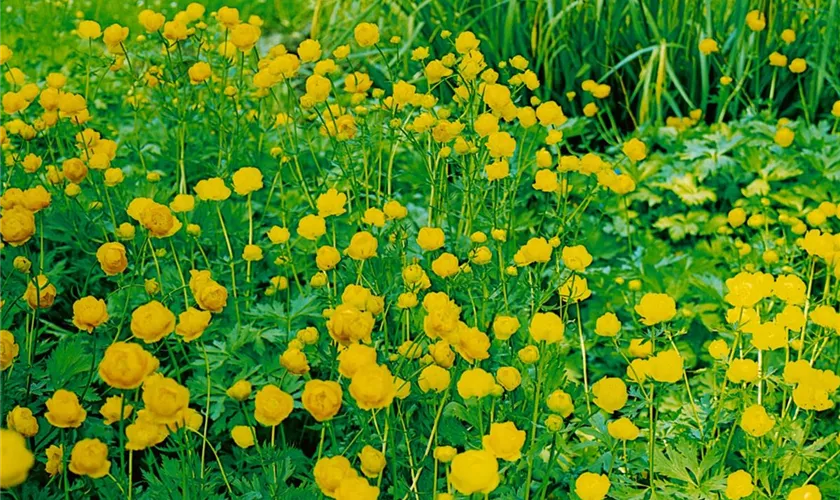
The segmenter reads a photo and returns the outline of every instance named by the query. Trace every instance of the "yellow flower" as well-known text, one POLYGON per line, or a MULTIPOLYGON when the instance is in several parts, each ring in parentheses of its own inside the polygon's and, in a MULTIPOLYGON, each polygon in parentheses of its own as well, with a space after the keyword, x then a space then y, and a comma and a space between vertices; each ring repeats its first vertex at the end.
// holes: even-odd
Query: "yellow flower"
POLYGON ((75 301, 73 305, 73 323, 79 330, 83 330, 90 333, 97 327, 106 322, 109 318, 105 301, 91 296, 88 296, 75 301))
POLYGON ((560 414, 564 418, 572 414, 574 410, 574 405, 570 395, 564 391, 558 389, 549 394, 546 400, 546 404, 551 412, 560 414))
POLYGON ((764 14, 758 10, 753 10, 748 12, 745 20, 750 30, 755 31, 761 31, 765 28, 766 24, 766 18, 764 14))
POLYGON ((351 239, 350 244, 345 250, 345 254, 354 260, 366 260, 376 256, 378 245, 378 241, 369 231, 360 231, 353 235, 351 239))
POLYGON ((791 61, 789 66, 789 70, 793 73, 797 74, 802 73, 807 69, 807 64, 805 59, 800 58, 796 58, 791 61))
POLYGON ((242 52, 249 52, 256 44, 260 37, 261 33, 260 29, 256 26, 246 23, 240 23, 233 28, 230 32, 230 42, 242 52))
POLYGON ((146 343, 152 343, 160 341, 163 337, 173 332, 175 328, 175 317, 173 313, 160 302, 154 300, 139 307, 133 311, 131 319, 131 330, 134 336, 142 340, 146 343))
POLYGON ((124 404, 122 395, 109 397, 100 409, 100 414, 103 416, 105 425, 109 425, 127 418, 131 415, 133 409, 133 405, 124 404))
POLYGON ((521 449, 524 444, 526 435, 525 431, 517 429, 513 422, 504 422, 502 423, 491 423, 489 434, 483 437, 482 442, 484 450, 491 452, 496 458, 511 462, 518 460, 521 456, 521 449))
POLYGON ((2 235, 2 239, 14 247, 23 245, 35 234, 35 218, 33 212, 21 206, 16 206, 10 209, 4 209, 0 218, 0 235, 2 235))
POLYGON ((285 244, 289 240, 290 236, 290 232, 287 228, 283 227, 274 226, 268 231, 268 236, 270 240, 273 244, 285 244))
POLYGON ((258 391, 255 397, 255 409, 254 414, 256 421, 265 426, 274 426, 278 425, 289 416, 294 406, 294 402, 291 396, 274 385, 268 384, 258 391))
POLYGON ((417 381, 421 391, 425 393, 431 391, 438 393, 448 388, 450 384, 451 378, 449 371, 437 365, 430 365, 423 369, 420 373, 417 381))
POLYGON ((201 201, 222 201, 227 199, 231 196, 231 191, 225 184, 221 178, 215 177, 216 178, 205 179, 198 182, 194 189, 201 201))
POLYGON ((588 287, 588 282, 586 278, 573 275, 561 285, 559 292, 560 297, 565 301, 579 302, 585 300, 591 296, 591 291, 588 287))
POLYGON ((521 373, 516 368, 508 366, 503 366, 498 369, 496 373, 496 381, 507 391, 514 391, 521 383, 521 373))
POLYGON ((511 135, 506 132, 493 132, 488 136, 486 144, 491 157, 496 158, 508 158, 513 156, 516 146, 516 140, 511 135))
POLYGON ((23 483, 26 479, 30 470, 35 462, 33 454, 27 448, 25 438, 21 435, 13 430, 5 429, 0 429, 0 456, 2 459, 3 466, 0 470, 0 488, 11 488, 23 483))
POLYGON ((348 459, 342 456, 336 456, 334 457, 325 457, 318 460, 315 465, 313 473, 315 481, 322 493, 329 498, 336 498, 336 493, 342 481, 346 478, 358 477, 358 473, 353 469, 348 459))
POLYGON ((103 381, 111 387, 119 389, 133 389, 139 387, 145 379, 159 367, 159 361, 151 354, 143 349, 139 344, 122 342, 115 342, 107 348, 99 364, 98 372, 103 381))
POLYGON ((613 421, 608 424, 608 432, 612 437, 623 441, 634 440, 639 436, 640 430, 631 420, 625 417, 622 417, 613 421))
POLYGON ((781 147, 785 148, 790 146, 793 142, 795 137, 795 133, 787 127, 779 127, 776 132, 774 136, 774 142, 781 147))
POLYGON ((25 437, 33 437, 38 433, 39 427, 37 419, 33 416, 32 411, 28 408, 16 406, 7 415, 6 420, 6 424, 8 428, 17 432, 25 437))
MULTIPOLYGON (((553 248, 545 238, 539 237, 529 239, 525 245, 521 247, 514 257, 514 260, 518 266, 526 266, 535 263, 545 263, 549 261, 552 254, 553 248)), ((540 170, 540 172, 548 172, 548 170, 540 170)))
POLYGON ((562 260, 565 266, 572 271, 581 272, 585 271, 588 266, 592 263, 592 257, 583 245, 576 245, 578 246, 564 247, 562 251, 562 260))
POLYGON ((138 20, 147 32, 151 33, 159 30, 165 22, 164 14, 156 13, 152 10, 146 9, 139 13, 138 20))
POLYGON ((366 445, 361 451, 359 455, 362 473, 369 478, 377 478, 382 472, 386 465, 386 460, 383 453, 368 445, 366 445))
POLYGON ((560 342, 563 338, 565 327, 564 323, 558 315, 552 312, 543 313, 539 312, 534 315, 529 326, 529 332, 532 338, 537 342, 545 342, 549 344, 560 342))
POLYGON ((625 383, 621 379, 612 377, 604 377, 594 384, 591 389, 595 398, 593 402, 600 408, 608 413, 613 413, 621 408, 626 404, 628 396, 625 383))
POLYGON ((310 39, 306 39, 299 44, 297 51, 299 57, 302 62, 313 62, 319 60, 322 54, 321 45, 318 41, 310 39))
POLYGON ((143 383, 143 389, 142 398, 145 405, 145 410, 151 421, 157 424, 175 424, 189 403, 190 393, 186 387, 182 386, 175 380, 156 373, 147 377, 143 383))
POLYGON ((280 357, 280 364, 290 373, 296 375, 301 375, 309 371, 310 368, 305 353, 297 348, 289 347, 280 357))
POLYGON ((417 236, 417 244, 425 251, 433 251, 443 247, 445 239, 444 233, 442 229, 433 227, 421 227, 417 236))
POLYGON ((773 51, 768 57, 768 61, 770 66, 779 67, 784 67, 788 65, 788 60, 786 56, 778 52, 773 51))
POLYGON ((754 404, 744 410, 740 420, 740 425, 743 430, 752 436, 757 437, 761 437, 770 431, 775 424, 774 418, 768 415, 765 409, 762 405, 754 404))
POLYGON ((201 309, 215 313, 221 312, 227 304, 228 293, 224 286, 213 280, 210 271, 206 270, 199 271, 194 269, 190 271, 190 277, 189 286, 192 292, 194 298, 201 309))
POLYGON ((396 393, 392 374, 386 365, 367 365, 358 370, 353 376, 349 387, 349 391, 361 410, 366 410, 381 409, 390 405, 396 393))
POLYGON ((575 493, 583 500, 601 500, 605 498, 610 488, 611 484, 608 476, 589 472, 584 472, 575 480, 575 493))
POLYGON ((98 439, 83 439, 74 445, 71 454, 69 470, 75 474, 83 476, 87 476, 96 479, 106 476, 110 471, 111 462, 107 460, 108 450, 106 445, 98 439))
POLYGON ((597 318, 594 331, 596 335, 607 337, 615 337, 621 329, 622 324, 614 313, 608 312, 597 318))
POLYGON ((451 463, 451 470, 449 478, 454 488, 460 493, 468 495, 475 493, 482 493, 487 494, 496 489, 500 481, 498 470, 498 463, 494 455, 488 451, 482 450, 469 450, 455 456, 451 463))
POLYGON ((719 51, 718 43, 713 39, 707 38, 699 41, 699 51, 705 55, 708 55, 719 51))
MULTIPOLYGON (((535 178, 532 187, 536 190, 543 192, 551 193, 555 192, 560 188, 560 184, 558 182, 557 173, 551 170, 545 169, 536 171, 535 178)), ((502 178, 507 177, 506 173, 502 178)))
POLYGON ((794 30, 790 29, 784 29, 781 34, 780 37, 784 42, 788 44, 792 43, 797 39, 796 34, 794 30))
POLYGON ((518 318, 512 316, 500 315, 495 318, 493 322, 493 333, 496 338, 503 341, 509 339, 521 326, 518 318))
POLYGON ((59 389, 46 402, 47 411, 44 415, 48 422, 55 427, 64 428, 78 428, 85 421, 87 412, 80 405, 77 395, 70 391, 59 389))
POLYGON ((677 350, 671 349, 659 353, 649 360, 647 367, 646 374, 650 376, 655 380, 659 382, 674 383, 680 380, 683 375, 683 364, 684 360, 677 350))
POLYGON ((495 385, 495 381, 492 375, 479 368, 475 368, 466 370, 462 373, 457 383, 457 389, 459 394, 464 400, 472 397, 482 398, 490 394, 495 385))
POLYGON ((747 472, 743 470, 738 470, 728 475, 725 493, 726 497, 730 500, 739 500, 750 496, 754 490, 754 486, 752 482, 752 476, 747 472))
POLYGON ((99 38, 102 34, 101 27, 97 22, 89 20, 82 20, 77 28, 77 32, 80 38, 85 39, 95 39, 99 38))
POLYGON ((623 153, 633 162, 637 162, 646 158, 647 154, 647 149, 645 144, 637 138, 633 138, 626 142, 625 142, 622 148, 623 153))
POLYGON ((158 424, 154 423, 150 418, 147 412, 142 410, 138 412, 136 420, 125 428, 125 433, 128 441, 125 445, 126 450, 133 451, 139 451, 156 445, 160 443, 168 436, 169 432, 166 425, 158 424))
POLYGON ((297 231, 300 236, 311 241, 315 241, 326 233, 326 226, 324 218, 318 215, 306 215, 298 223, 297 231))
POLYGON ((185 312, 179 314, 178 318, 178 322, 175 328, 175 333, 183 338, 184 342, 189 342, 200 337, 208 326, 211 320, 211 313, 208 311, 202 311, 190 306, 185 312))
POLYGON ((242 167, 234 173, 232 179, 235 192, 240 195, 245 196, 262 188, 263 186, 263 177, 261 171, 255 167, 242 167))
POLYGON ((444 252, 432 262, 432 271, 438 276, 442 278, 447 278, 456 275, 459 271, 459 263, 456 256, 448 252, 444 252))
POLYGON ((384 204, 383 209, 382 209, 388 219, 401 219, 405 218, 408 214, 407 208, 395 200, 390 200, 384 204))
POLYGON ((670 321, 676 314, 676 304, 673 298, 666 294, 662 293, 646 293, 635 307, 635 311, 641 316, 642 323, 648 326, 652 326, 662 322, 670 321))
POLYGON ((5 370, 11 366, 15 358, 19 352, 19 346, 15 341, 14 335, 9 330, 2 330, 0 333, 0 370, 5 370))
POLYGON ((819 489, 816 485, 805 485, 791 490, 786 500, 822 500, 822 495, 819 489))
POLYGON ((719 339, 713 341, 709 344, 708 351, 711 356, 715 359, 720 360, 726 358, 729 354, 729 348, 725 340, 719 339))
POLYGON ((537 346, 530 345, 523 348, 518 351, 517 356, 520 361, 525 364, 532 364, 539 360, 540 356, 537 346))
POLYGON ((245 449, 255 445, 255 441, 254 437, 255 433, 255 429, 249 426, 239 425, 232 428, 231 432, 231 436, 238 447, 245 449))
POLYGON ((319 422, 330 420, 337 414, 341 406, 343 393, 340 385, 335 381, 310 380, 305 385, 301 398, 303 407, 319 422))
POLYGON ((254 262, 259 261, 263 259, 263 253, 262 249, 258 245, 252 244, 247 244, 243 249, 242 257, 244 261, 250 262, 254 262))
POLYGON ((375 321, 370 311, 362 311, 358 308, 352 305, 346 304, 341 304, 335 308, 334 312, 327 322, 327 328, 331 337, 341 344, 346 345, 363 340, 369 340, 375 321))
POLYGON ((749 308, 755 306, 758 302, 764 298, 769 297, 772 293, 774 282, 772 275, 761 273, 753 273, 741 272, 734 277, 726 280, 726 284, 728 292, 724 298, 731 306, 749 308))
POLYGON ((51 476, 61 473, 64 469, 63 458, 64 460, 64 450, 63 445, 56 446, 54 445, 50 445, 45 452, 47 459, 45 467, 46 472, 51 476))
POLYGON ((229 397, 238 401, 243 401, 249 398, 252 388, 252 384, 245 380, 238 380, 231 386, 227 389, 226 394, 229 397))
POLYGON ((378 27, 374 24, 366 22, 362 22, 357 25, 354 30, 354 37, 359 46, 364 47, 369 47, 374 45, 379 42, 380 35, 378 27))
POLYGON ((207 80, 212 75, 212 71, 211 67, 208 63, 203 61, 199 61, 192 65, 188 70, 188 75, 192 84, 198 84, 203 82, 207 80))
POLYGON ((117 53, 123 52, 119 46, 128 37, 129 31, 128 27, 123 27, 117 24, 112 24, 105 29, 103 33, 103 43, 117 53))

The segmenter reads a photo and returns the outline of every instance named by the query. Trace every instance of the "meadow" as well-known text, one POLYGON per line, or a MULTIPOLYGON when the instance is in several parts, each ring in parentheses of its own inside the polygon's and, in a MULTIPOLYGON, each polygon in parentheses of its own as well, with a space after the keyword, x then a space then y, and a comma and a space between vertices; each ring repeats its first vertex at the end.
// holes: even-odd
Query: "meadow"
POLYGON ((8 498, 479 499, 748 499, 818 500, 840 498, 840 116, 840 8, 837 0, 516 1, 512 0, 182 2, 8 1, 1 7, 0 224, 0 489, 8 498))

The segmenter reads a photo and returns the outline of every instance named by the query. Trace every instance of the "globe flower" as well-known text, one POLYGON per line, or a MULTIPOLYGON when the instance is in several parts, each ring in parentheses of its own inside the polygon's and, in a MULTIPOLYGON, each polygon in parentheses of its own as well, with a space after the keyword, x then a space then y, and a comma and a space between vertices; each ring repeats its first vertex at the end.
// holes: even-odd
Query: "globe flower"
POLYGON ((145 405, 145 411, 151 422, 164 425, 176 423, 189 404, 190 392, 186 387, 182 386, 175 380, 156 373, 147 377, 143 383, 142 399, 145 405))
POLYGON ((354 30, 354 37, 359 46, 364 48, 372 46, 379 42, 380 35, 378 27, 374 24, 366 22, 362 22, 357 25, 354 30))
POLYGON ((225 184, 221 178, 216 177, 199 181, 194 189, 201 201, 222 201, 227 199, 231 196, 231 191, 225 184))
POLYGON ((448 388, 451 381, 451 377, 449 371, 437 365, 429 365, 422 370, 418 377, 418 384, 422 392, 427 393, 425 392, 433 391, 438 393, 448 388))
POLYGON ((234 173, 232 179, 235 192, 240 195, 245 196, 262 188, 263 186, 263 177, 261 171, 255 167, 242 167, 234 173))
POLYGON ((386 460, 383 453, 368 445, 366 445, 361 451, 359 455, 362 473, 369 478, 378 478, 386 466, 386 460))
POLYGON ((152 343, 160 341, 163 337, 173 332, 175 328, 175 316, 171 311, 158 301, 154 300, 139 307, 133 311, 131 319, 131 330, 134 336, 142 340, 146 343, 152 343))
POLYGON ((24 437, 33 437, 38 433, 39 427, 38 421, 34 416, 29 408, 19 406, 15 406, 6 416, 6 422, 7 428, 17 432, 24 437))
POLYGON ((490 394, 495 385, 495 381, 492 375, 480 368, 476 368, 466 370, 462 373, 457 383, 457 389, 459 394, 464 400, 472 397, 482 398, 490 394))
POLYGON ((231 436, 238 447, 245 449, 255 445, 255 431, 253 427, 240 425, 238 426, 234 426, 231 432, 231 436))
POLYGON ((390 405, 396 393, 393 377, 387 366, 381 365, 368 365, 358 370, 352 378, 349 388, 349 392, 356 402, 360 409, 365 410, 381 409, 390 405))
POLYGON ((78 428, 85 421, 87 413, 81 406, 76 393, 62 389, 58 389, 46 402, 47 412, 43 415, 52 426, 60 428, 78 428))
POLYGON ((98 439, 83 439, 75 444, 71 452, 69 470, 75 474, 83 476, 88 476, 93 479, 97 479, 109 475, 111 462, 107 460, 108 450, 106 445, 98 439))
POLYGON ((2 330, 0 333, 0 371, 4 371, 10 367, 14 362, 14 358, 18 356, 19 352, 19 346, 16 342, 13 334, 7 330, 2 330))
POLYGON ((747 433, 755 437, 761 437, 770 431, 775 424, 774 418, 768 415, 763 406, 755 404, 745 409, 741 416, 740 423, 741 428, 747 433))
POLYGON ((620 378, 604 377, 594 384, 591 389, 595 398, 593 401, 598 407, 608 413, 613 413, 621 408, 626 404, 628 396, 625 383, 620 378))
POLYGON ((227 396, 240 402, 246 400, 250 396, 252 389, 252 384, 245 380, 237 380, 232 386, 227 389, 226 394, 227 396))
POLYGON ((498 463, 495 457, 491 452, 483 450, 469 450, 457 455, 452 459, 449 479, 456 490, 465 495, 471 495, 475 493, 487 494, 496 489, 500 481, 498 470, 498 463))
POLYGON ((269 384, 258 391, 255 398, 255 409, 254 414, 256 421, 265 426, 274 426, 278 425, 289 416, 294 406, 294 402, 291 396, 274 385, 269 384))
POLYGON ((597 335, 605 337, 615 337, 620 330, 622 325, 615 314, 610 312, 607 312, 596 319, 596 323, 594 332, 597 335))
POLYGON ((128 264, 124 245, 118 242, 109 242, 101 245, 97 251, 96 256, 101 268, 106 275, 113 276, 122 273, 126 268, 128 264))
POLYGON ((529 332, 532 338, 537 342, 544 342, 551 344, 559 342, 563 339, 563 335, 565 330, 565 326, 561 318, 556 314, 552 312, 543 313, 537 312, 531 320, 529 327, 529 332))
POLYGON ((133 389, 139 387, 146 378, 158 368, 159 362, 153 355, 143 349, 139 344, 123 342, 115 342, 107 348, 99 364, 98 370, 100 378, 111 387, 119 389, 133 389))
POLYGON ((484 450, 491 452, 496 458, 511 462, 518 460, 521 456, 521 450, 525 441, 526 435, 525 431, 517 429, 513 422, 504 422, 502 423, 491 423, 489 434, 484 436, 482 442, 484 450))
POLYGON ((86 331, 90 333, 97 327, 106 322, 109 318, 105 301, 91 296, 87 296, 74 302, 73 307, 74 316, 73 317, 73 324, 80 330, 86 331))
POLYGON ((666 294, 662 293, 646 293, 635 307, 635 311, 641 316, 642 323, 648 326, 652 326, 662 322, 670 321, 676 314, 676 304, 673 298, 666 294))
POLYGON ((347 478, 357 477, 358 473, 353 469, 348 459, 340 455, 338 456, 321 458, 316 463, 313 472, 315 481, 322 493, 329 498, 336 498, 336 493, 342 481, 347 478))
POLYGON ((133 410, 133 405, 124 404, 122 395, 108 397, 107 401, 100 408, 100 414, 103 416, 105 425, 111 425, 129 417, 133 410))
POLYGON ((0 471, 0 488, 6 489, 14 487, 24 482, 28 476, 29 471, 35 463, 34 456, 27 448, 25 437, 13 430, 7 429, 0 429, 0 444, 2 452, 3 463, 3 467, 0 471))
POLYGON ((179 314, 178 318, 178 322, 175 328, 175 333, 183 338, 184 342, 189 342, 200 337, 209 325, 211 320, 211 313, 208 311, 202 311, 193 307, 189 307, 185 312, 179 314))
POLYGON ((754 486, 752 480, 752 476, 747 472, 743 470, 738 470, 728 475, 725 493, 726 497, 730 500, 739 500, 750 496, 754 490, 754 486))
POLYGON ((602 500, 606 497, 611 485, 607 475, 588 472, 584 472, 575 480, 575 493, 583 500, 602 500))
POLYGON ((342 390, 340 385, 336 382, 332 381, 310 380, 305 384, 301 399, 303 406, 317 421, 322 422, 330 419, 338 413, 342 403, 342 390))

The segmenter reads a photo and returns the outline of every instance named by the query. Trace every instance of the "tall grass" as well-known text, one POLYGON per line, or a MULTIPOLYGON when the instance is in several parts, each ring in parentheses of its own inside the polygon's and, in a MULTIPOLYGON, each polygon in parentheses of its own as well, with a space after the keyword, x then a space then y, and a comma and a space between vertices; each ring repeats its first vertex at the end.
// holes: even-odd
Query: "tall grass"
MULTIPOLYGON (((770 109, 779 116, 811 120, 828 114, 832 102, 840 97, 840 43, 840 7, 837 0, 786 1, 710 0, 457 0, 450 2, 394 0, 390 6, 399 9, 409 25, 416 27, 421 36, 445 52, 447 42, 436 36, 442 28, 470 29, 482 38, 484 53, 508 58, 518 54, 528 57, 544 85, 536 92, 542 97, 562 98, 567 91, 580 91, 580 83, 589 78, 612 85, 612 97, 622 106, 616 118, 622 128, 663 123, 667 116, 685 116, 692 109, 701 109, 709 121, 770 109), (796 57, 805 58, 810 68, 798 77, 785 68, 772 69, 766 59, 773 50, 783 53, 791 60, 796 57), (755 8, 764 12, 768 24, 762 32, 753 32, 745 25, 746 14, 755 8), (699 41, 710 36, 722 47, 720 53, 703 56, 698 49, 699 41), (796 31, 797 40, 788 46, 779 36, 787 27, 796 31), (718 80, 725 75, 734 79, 731 85, 723 88, 718 80)), ((578 111, 585 103, 579 99, 567 104, 578 111)))

